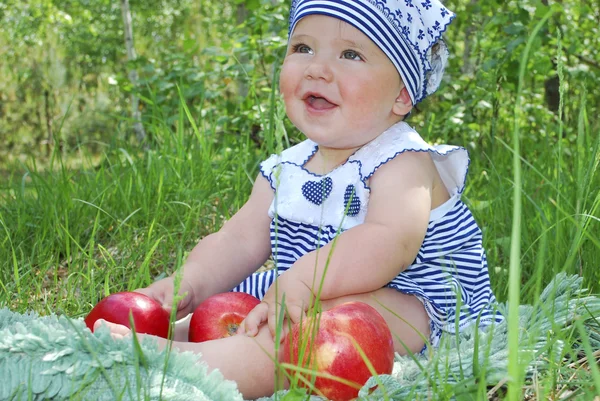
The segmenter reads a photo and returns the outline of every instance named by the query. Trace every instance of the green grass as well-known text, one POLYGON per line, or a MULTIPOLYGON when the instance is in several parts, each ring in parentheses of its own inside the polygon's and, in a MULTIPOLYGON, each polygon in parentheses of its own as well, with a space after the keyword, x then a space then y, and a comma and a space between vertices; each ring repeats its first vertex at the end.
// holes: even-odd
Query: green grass
MULTIPOLYGON (((218 229, 247 199, 259 162, 288 140, 281 123, 281 108, 274 95, 262 122, 263 146, 256 146, 248 131, 234 136, 223 132, 215 116, 200 119, 182 102, 178 120, 171 126, 158 110, 151 110, 150 129, 154 134, 154 144, 144 151, 124 141, 99 145, 103 152, 90 152, 86 143, 60 151, 56 146, 49 160, 30 160, 26 163, 3 166, 7 176, 0 185, 0 306, 23 312, 31 309, 44 314, 59 312, 75 317, 84 316, 105 294, 142 287, 176 270, 196 242, 203 236, 218 229)), ((480 122, 482 132, 489 132, 492 125, 505 135, 483 134, 482 145, 471 147, 471 162, 465 198, 483 229, 493 287, 500 301, 510 300, 510 380, 498 383, 481 382, 468 388, 466 399, 551 399, 572 394, 571 398, 587 399, 600 390, 600 374, 596 366, 578 358, 594 356, 584 332, 581 354, 564 350, 548 374, 523 383, 523 367, 518 360, 517 324, 514 307, 519 303, 535 304, 543 287, 560 271, 581 274, 594 293, 600 293, 600 229, 600 181, 596 172, 600 158, 600 123, 592 117, 598 109, 588 110, 586 90, 565 99, 559 117, 536 106, 535 88, 526 85, 527 64, 524 56, 516 100, 511 94, 498 94, 501 112, 497 118, 480 122)), ((447 133, 452 115, 439 115, 432 121, 416 115, 413 123, 429 133, 447 133)), ((438 399, 449 399, 458 390, 439 384, 432 387, 438 399)), ((472 137, 450 137, 451 141, 469 146, 472 137)), ((556 339, 571 343, 570 333, 556 333, 556 339)), ((568 97, 563 80, 560 91, 568 97)))

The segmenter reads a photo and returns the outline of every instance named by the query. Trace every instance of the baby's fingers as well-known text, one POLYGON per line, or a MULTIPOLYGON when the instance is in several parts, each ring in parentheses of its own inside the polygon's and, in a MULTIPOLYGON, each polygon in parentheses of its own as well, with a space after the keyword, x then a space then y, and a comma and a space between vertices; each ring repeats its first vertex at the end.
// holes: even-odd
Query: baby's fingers
POLYGON ((274 306, 269 310, 268 323, 271 334, 275 340, 276 335, 276 331, 278 326, 282 329, 280 336, 282 342, 288 330, 288 325, 298 323, 301 319, 303 320, 307 317, 304 310, 302 307, 293 305, 288 305, 286 311, 285 315, 288 320, 280 321, 281 312, 279 308, 276 309, 274 306))
POLYGON ((306 313, 304 308, 298 305, 290 305, 287 311, 288 317, 291 321, 292 325, 300 322, 306 320, 306 313))
POLYGON ((265 302, 259 304, 253 309, 250 312, 242 322, 238 329, 238 334, 245 334, 252 337, 256 336, 260 325, 267 320, 267 315, 269 307, 265 302))

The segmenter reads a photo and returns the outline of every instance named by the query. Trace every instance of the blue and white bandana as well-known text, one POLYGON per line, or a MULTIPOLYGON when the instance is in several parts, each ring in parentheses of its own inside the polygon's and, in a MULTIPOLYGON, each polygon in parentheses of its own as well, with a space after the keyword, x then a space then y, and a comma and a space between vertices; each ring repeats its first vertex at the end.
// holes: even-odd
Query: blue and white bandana
POLYGON ((454 13, 445 8, 438 0, 293 0, 290 12, 289 29, 290 36, 299 20, 311 14, 319 14, 334 17, 349 23, 366 35, 387 55, 398 71, 408 91, 414 106, 437 89, 441 80, 448 53, 442 40, 438 40, 454 18, 454 13), (431 49, 437 41, 442 48, 433 56, 431 49))

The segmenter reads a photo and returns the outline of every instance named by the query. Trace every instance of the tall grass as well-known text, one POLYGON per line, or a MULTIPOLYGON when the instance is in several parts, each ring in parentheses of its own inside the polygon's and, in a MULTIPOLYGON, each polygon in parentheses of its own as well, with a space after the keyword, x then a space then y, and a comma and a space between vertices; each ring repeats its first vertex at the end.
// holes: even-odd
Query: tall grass
POLYGON ((521 98, 527 64, 532 43, 540 30, 554 12, 550 11, 539 22, 529 38, 522 56, 519 74, 519 81, 514 110, 513 149, 513 170, 514 183, 513 198, 513 215, 511 238, 510 263, 509 270, 508 319, 509 335, 508 339, 509 349, 509 357, 508 372, 511 378, 509 385, 508 400, 513 401, 520 397, 521 389, 521 374, 522 370, 519 365, 519 332, 520 328, 519 313, 521 278, 521 220, 522 216, 521 199, 522 182, 521 177, 520 144, 520 126, 521 98))
MULTIPOLYGON (((105 293, 149 284, 155 277, 174 271, 178 254, 185 254, 201 236, 218 228, 242 203, 250 188, 259 156, 254 149, 249 149, 247 138, 219 139, 212 121, 203 121, 203 125, 190 131, 184 126, 181 118, 176 132, 155 126, 162 143, 161 147, 143 151, 121 144, 105 146, 100 163, 91 168, 75 169, 68 168, 62 154, 57 151, 46 170, 39 170, 34 160, 29 166, 13 166, 22 171, 19 177, 12 176, 0 199, 1 242, 2 267, 0 274, 2 285, 1 303, 18 310, 37 309, 45 313, 61 310, 74 315, 82 314, 105 293)), ((72 150, 68 157, 93 158, 82 146, 72 150)))

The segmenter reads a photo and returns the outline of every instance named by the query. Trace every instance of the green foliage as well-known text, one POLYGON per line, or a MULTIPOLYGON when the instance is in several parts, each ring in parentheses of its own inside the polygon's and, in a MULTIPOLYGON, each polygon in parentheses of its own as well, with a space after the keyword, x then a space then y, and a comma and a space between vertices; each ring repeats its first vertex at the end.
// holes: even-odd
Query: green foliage
MULTIPOLYGON (((174 271, 200 237, 219 228, 247 199, 260 159, 302 138, 284 117, 277 92, 277 73, 286 45, 288 0, 207 1, 175 0, 130 1, 138 60, 127 63, 119 2, 104 0, 36 0, 32 1, 0 0, 0 135, 4 146, 0 146, 0 306, 46 313, 61 310, 74 316, 85 314, 103 293, 139 287, 174 271), (148 141, 141 145, 130 136, 129 94, 139 95, 148 141), (138 86, 132 86, 127 73, 134 67, 139 75, 138 86)), ((583 275, 586 286, 600 291, 600 240, 597 227, 600 221, 600 135, 598 81, 600 77, 600 3, 574 0, 470 1, 447 0, 445 4, 459 15, 445 36, 451 52, 450 64, 439 92, 421 103, 408 121, 430 142, 457 144, 467 147, 471 158, 465 198, 482 228, 494 290, 502 302, 507 299, 514 205, 513 133, 519 133, 522 193, 520 275, 511 282, 519 286, 521 302, 536 302, 544 285, 559 271, 583 275), (519 79, 519 64, 530 37, 530 52, 523 79, 519 79), (534 38, 532 32, 550 8, 555 12, 534 38)), ((555 394, 563 369, 559 367, 541 380, 545 384, 541 394, 555 394)), ((578 372, 586 390, 597 375, 578 372)))
MULTIPOLYGON (((89 154, 88 164, 110 164, 121 146, 137 161, 137 144, 127 135, 131 125, 128 114, 128 94, 135 93, 141 98, 142 118, 149 135, 147 148, 160 154, 174 151, 183 164, 196 143, 180 103, 183 99, 196 126, 208 133, 213 149, 245 149, 258 159, 276 149, 273 118, 277 96, 277 73, 286 45, 288 3, 280 0, 214 2, 185 0, 131 1, 137 61, 126 63, 119 2, 50 0, 19 2, 11 0, 0 3, 0 15, 4 28, 0 33, 0 46, 7 62, 0 65, 0 135, 7 139, 0 155, 6 166, 35 156, 38 168, 29 168, 26 183, 48 164, 47 154, 63 158, 70 167, 76 154, 89 154), (140 74, 137 87, 132 86, 127 74, 132 67, 140 74)), ((600 61, 594 49, 600 47, 600 33, 596 20, 600 7, 594 2, 565 1, 549 4, 556 9, 550 21, 534 39, 521 94, 520 133, 523 166, 524 212, 527 227, 522 231, 524 283, 539 265, 554 273, 565 268, 578 273, 596 258, 598 241, 592 233, 598 206, 597 143, 598 121, 588 118, 598 113, 600 61), (536 247, 541 242, 554 253, 540 264, 536 247), (559 117, 559 91, 562 95, 562 112, 559 117)), ((510 239, 512 188, 510 136, 514 125, 513 108, 518 81, 518 63, 532 29, 549 8, 546 1, 504 2, 450 1, 446 2, 459 16, 445 35, 452 55, 441 91, 418 106, 410 121, 429 141, 465 145, 471 153, 470 175, 465 195, 483 228, 492 275, 501 299, 505 296, 510 239)), ((277 129, 290 133, 292 143, 301 137, 286 120, 277 129)), ((255 166, 249 165, 238 180, 254 176, 255 166)), ((590 282, 599 286, 600 274, 589 272, 590 282)), ((66 189, 63 204, 73 204, 66 189)), ((236 204, 245 198, 246 193, 235 194, 236 204)), ((177 163, 177 171, 186 169, 177 163)))
POLYGON ((186 35, 180 43, 164 49, 159 57, 150 59, 145 57, 139 59, 135 64, 141 76, 138 88, 131 88, 125 75, 118 77, 124 89, 133 90, 145 100, 147 109, 146 118, 159 116, 159 120, 171 125, 178 119, 179 100, 175 88, 180 87, 185 100, 200 121, 208 115, 218 116, 217 123, 220 131, 227 135, 236 135, 248 131, 253 133, 253 140, 258 143, 262 140, 264 128, 261 123, 271 91, 275 62, 281 59, 286 44, 283 31, 286 27, 282 2, 275 5, 267 3, 265 7, 255 10, 240 20, 242 5, 233 5, 229 8, 215 7, 205 9, 205 13, 210 13, 213 20, 224 15, 235 20, 231 27, 230 36, 224 36, 214 24, 201 34, 212 37, 209 45, 203 47, 201 42, 207 42, 190 33, 190 38, 186 35))

